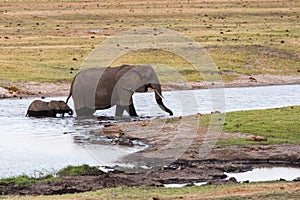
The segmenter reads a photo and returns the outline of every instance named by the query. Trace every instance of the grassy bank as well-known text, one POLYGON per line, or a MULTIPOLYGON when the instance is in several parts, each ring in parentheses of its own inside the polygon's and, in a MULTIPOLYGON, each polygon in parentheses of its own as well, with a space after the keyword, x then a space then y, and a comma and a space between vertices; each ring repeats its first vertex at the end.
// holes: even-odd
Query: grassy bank
POLYGON ((31 185, 36 183, 43 182, 47 182, 55 180, 65 176, 94 176, 104 173, 98 169, 99 168, 88 166, 90 165, 83 164, 85 165, 77 166, 68 166, 60 170, 54 175, 55 174, 42 175, 39 177, 30 177, 26 175, 16 176, 17 177, 6 178, 0 179, 0 187, 4 187, 1 185, 6 184, 13 185, 17 187, 22 187, 31 185))
POLYGON ((281 182, 271 182, 269 183, 236 184, 219 186, 210 186, 174 188, 145 187, 127 187, 104 189, 99 191, 76 194, 72 194, 53 196, 45 196, 3 197, 0 199, 13 200, 35 200, 52 199, 67 200, 71 199, 82 200, 102 199, 127 200, 131 200, 135 199, 138 200, 161 199, 171 200, 180 199, 190 200, 203 199, 253 199, 298 199, 300 195, 299 192, 300 184, 296 182, 287 183, 281 182))
POLYGON ((231 112, 226 114, 226 120, 224 127, 224 131, 229 132, 247 133, 259 136, 263 136, 267 138, 267 141, 263 141, 257 142, 241 138, 237 139, 223 139, 218 141, 219 144, 224 145, 234 145, 257 144, 300 144, 300 131, 299 126, 300 106, 291 106, 282 108, 261 110, 245 111, 231 112))
MULTIPOLYGON (((96 2, 97 1, 43 1, 20 0, 8 1, 0 0, 1 5, 0 12, 0 27, 1 31, 0 38, 0 81, 8 80, 15 81, 27 80, 52 82, 63 81, 70 81, 75 73, 70 73, 70 68, 79 69, 82 62, 88 55, 100 42, 125 30, 134 28, 153 27, 169 28, 189 36, 202 44, 214 60, 222 74, 222 78, 226 81, 234 80, 240 75, 266 74, 281 75, 292 75, 300 73, 299 62, 300 49, 299 42, 300 24, 299 26, 300 6, 300 1, 260 1, 256 0, 244 2, 239 0, 227 1, 220 0, 208 1, 201 0, 191 1, 186 0, 176 1, 142 1, 130 0, 125 2, 117 0, 96 2)), ((188 63, 179 58, 151 50, 147 51, 134 52, 119 59, 116 63, 161 63, 177 70, 189 81, 198 81, 202 79, 188 63)), ((162 79, 168 81, 167 75, 163 75, 162 79)))
MULTIPOLYGON (((261 144, 265 145, 276 144, 300 144, 300 131, 299 126, 300 106, 289 106, 280 108, 270 109, 254 110, 230 112, 226 113, 224 126, 223 127, 223 132, 235 133, 239 133, 251 136, 261 136, 266 138, 266 141, 254 141, 249 138, 228 138, 224 139, 220 138, 218 140, 218 144, 223 146, 238 145, 244 145, 261 144)), ((200 122, 201 126, 207 127, 210 122, 210 115, 204 115, 200 117, 200 122)))

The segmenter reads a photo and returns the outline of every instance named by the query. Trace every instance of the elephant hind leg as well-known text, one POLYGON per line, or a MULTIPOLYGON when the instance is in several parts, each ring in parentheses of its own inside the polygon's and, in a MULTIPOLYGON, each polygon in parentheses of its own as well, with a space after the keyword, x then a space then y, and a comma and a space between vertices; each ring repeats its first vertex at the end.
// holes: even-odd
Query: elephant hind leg
POLYGON ((125 109, 125 106, 116 105, 115 116, 120 117, 122 116, 125 109))

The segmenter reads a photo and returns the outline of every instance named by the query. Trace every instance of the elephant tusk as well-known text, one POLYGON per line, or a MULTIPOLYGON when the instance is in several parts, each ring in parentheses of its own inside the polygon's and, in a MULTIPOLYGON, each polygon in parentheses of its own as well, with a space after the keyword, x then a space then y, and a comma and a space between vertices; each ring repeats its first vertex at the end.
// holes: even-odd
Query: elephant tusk
POLYGON ((160 94, 159 93, 157 90, 154 90, 159 97, 163 99, 165 98, 160 94))

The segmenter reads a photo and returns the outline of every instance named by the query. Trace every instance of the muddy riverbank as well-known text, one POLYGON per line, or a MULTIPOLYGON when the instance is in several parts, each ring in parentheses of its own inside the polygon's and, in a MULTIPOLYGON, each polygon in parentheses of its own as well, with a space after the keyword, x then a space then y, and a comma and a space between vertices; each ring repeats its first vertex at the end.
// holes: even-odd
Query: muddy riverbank
MULTIPOLYGON (((152 153, 157 152, 161 147, 165 147, 165 151, 169 151, 176 146, 172 145, 174 133, 178 136, 178 128, 182 134, 189 135, 192 130, 187 126, 185 127, 179 126, 177 122, 181 118, 176 118, 173 120, 169 119, 162 124, 162 120, 158 119, 132 122, 125 122, 121 124, 110 125, 92 132, 92 134, 118 139, 124 141, 118 145, 132 145, 130 141, 138 139, 150 145, 146 149, 123 158, 122 161, 131 164, 139 165, 139 168, 118 168, 114 171, 106 173, 100 173, 94 176, 89 176, 61 177, 54 181, 42 182, 26 186, 18 186, 7 183, 0 183, 0 193, 5 194, 16 195, 43 194, 47 195, 93 191, 105 188, 124 186, 155 186, 162 187, 166 184, 179 184, 196 185, 200 183, 211 184, 216 185, 234 183, 236 179, 227 177, 223 172, 238 172, 247 171, 259 167, 273 167, 277 166, 300 167, 300 150, 299 145, 264 145, 230 146, 224 147, 216 145, 204 156, 199 155, 199 146, 208 140, 204 137, 207 132, 207 128, 201 127, 197 130, 197 134, 182 155, 176 155, 181 152, 176 152, 170 156, 164 155, 160 158, 172 161, 166 166, 163 160, 156 159, 151 158, 152 153), (146 167, 149 163, 153 165, 153 168, 146 167), (148 131, 150 125, 152 132, 148 131), (157 131, 152 131, 159 127, 157 131)), ((253 139, 253 135, 237 133, 222 133, 219 138, 238 138, 253 139)), ((187 118, 194 118, 198 116, 194 115, 187 118)), ((180 142, 180 136, 176 138, 180 142)))

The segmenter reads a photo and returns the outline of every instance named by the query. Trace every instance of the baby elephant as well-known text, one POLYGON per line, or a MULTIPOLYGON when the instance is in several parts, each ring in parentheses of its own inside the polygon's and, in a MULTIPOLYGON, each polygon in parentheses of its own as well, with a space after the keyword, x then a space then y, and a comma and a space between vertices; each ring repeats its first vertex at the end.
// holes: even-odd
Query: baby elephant
POLYGON ((61 114, 62 116, 63 117, 65 113, 68 113, 69 115, 73 115, 73 110, 63 101, 55 101, 55 100, 48 102, 43 101, 39 100, 34 100, 30 105, 27 112, 26 116, 33 117, 56 117, 56 114, 61 114))

